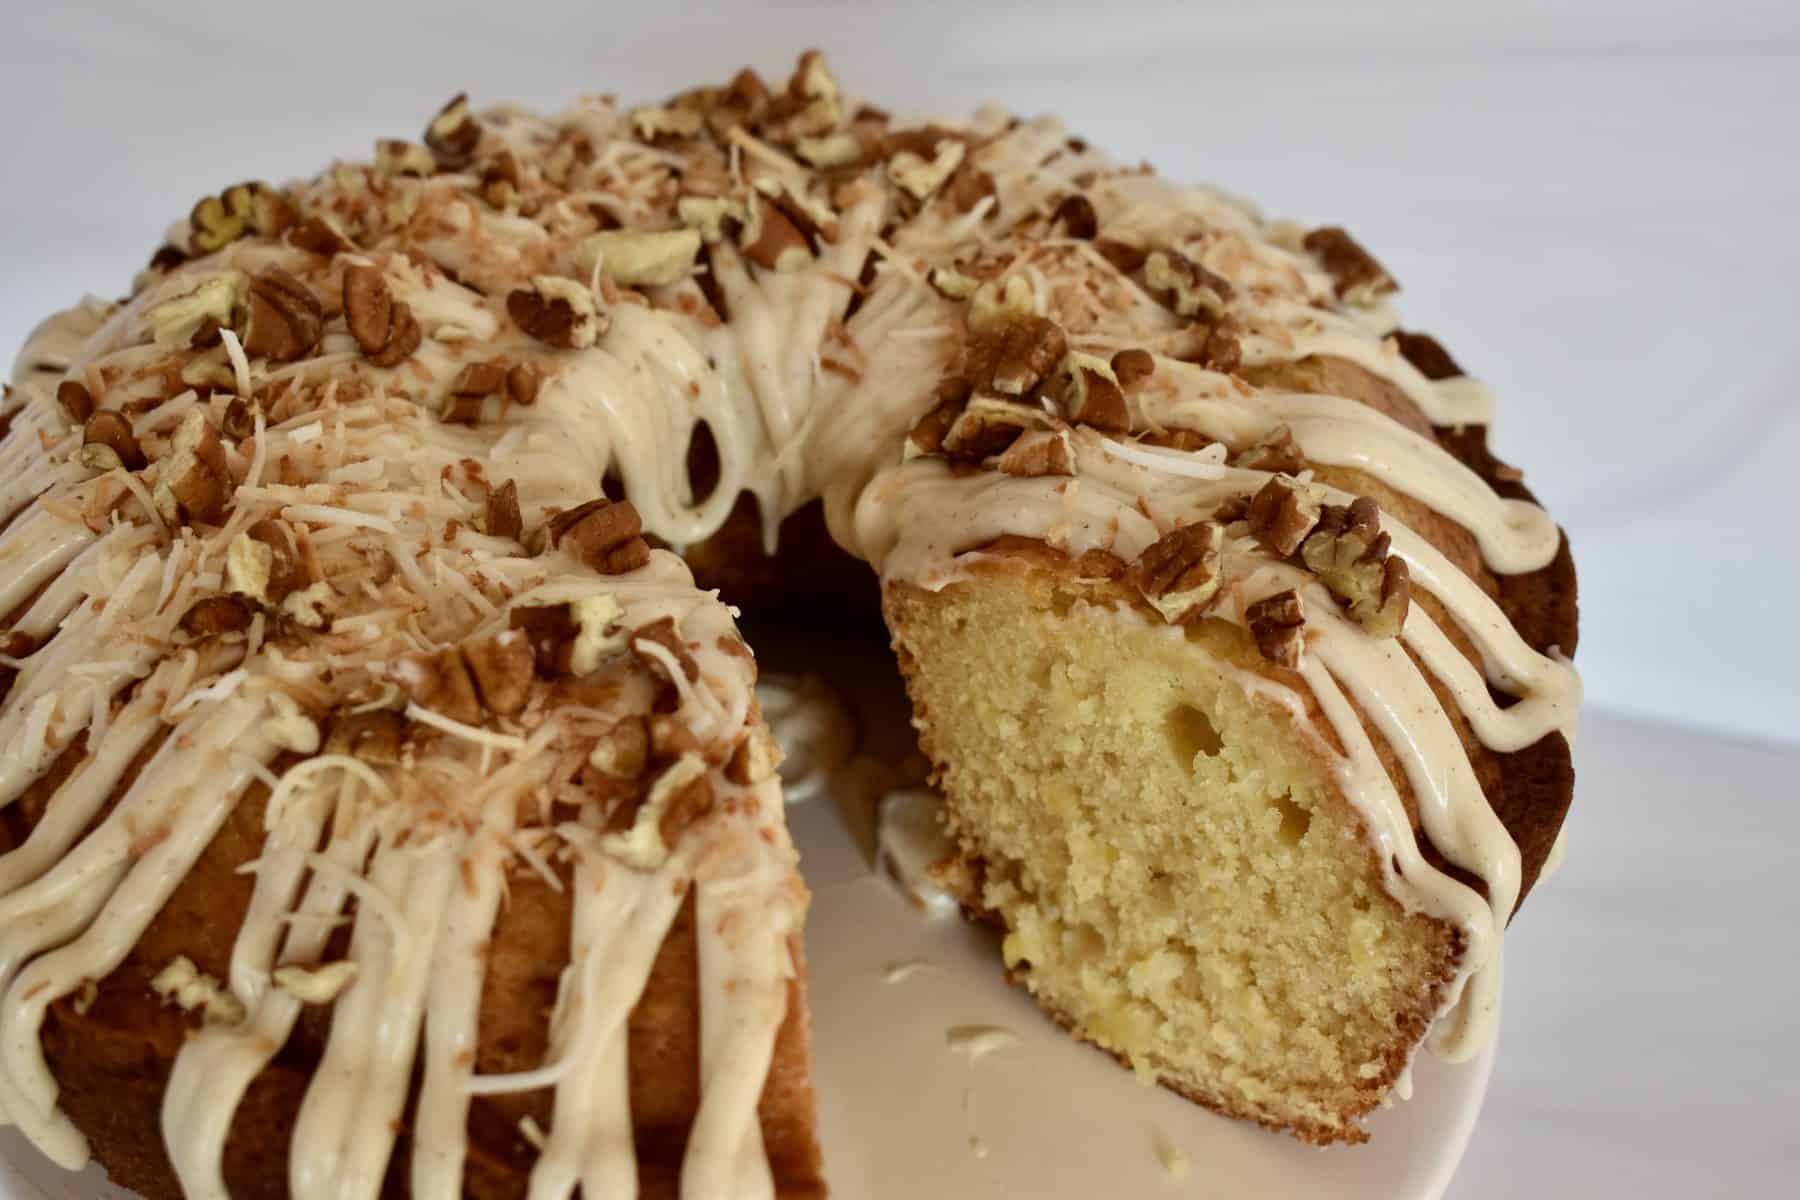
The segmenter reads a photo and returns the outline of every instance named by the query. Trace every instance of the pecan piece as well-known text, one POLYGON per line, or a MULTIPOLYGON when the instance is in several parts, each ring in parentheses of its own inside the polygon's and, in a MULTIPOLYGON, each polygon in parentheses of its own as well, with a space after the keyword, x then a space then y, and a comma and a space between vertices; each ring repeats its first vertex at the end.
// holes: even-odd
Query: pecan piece
POLYGON ((969 390, 966 381, 953 377, 940 384, 937 393, 938 402, 933 409, 921 417, 910 432, 904 446, 903 457, 907 460, 917 457, 939 453, 942 449, 945 436, 953 426, 969 400, 969 390))
POLYGON ((56 399, 72 423, 84 425, 95 413, 95 402, 87 387, 76 379, 67 379, 59 383, 56 393, 56 399))
POLYGON ((975 167, 970 163, 965 163, 954 174, 944 193, 958 213, 970 212, 985 199, 997 196, 996 183, 990 173, 975 167))
POLYGON ((1203 313, 1215 318, 1221 315, 1234 292, 1228 281, 1173 250, 1159 250, 1148 255, 1143 266, 1146 288, 1166 307, 1180 316, 1192 318, 1203 313))
POLYGON ((1201 618, 1218 594, 1222 580, 1223 526, 1211 521, 1202 521, 1174 529, 1147 547, 1129 569, 1128 579, 1169 624, 1190 624, 1201 618))
POLYGON ((562 349, 581 349, 591 347, 610 326, 610 317, 598 308, 590 289, 568 278, 540 275, 532 278, 530 287, 509 292, 507 299, 507 310, 510 317, 525 333, 551 346, 562 349))
POLYGON ((1287 477, 1277 475, 1271 477, 1252 498, 1247 515, 1251 532, 1259 542, 1276 554, 1285 558, 1298 550, 1320 520, 1321 506, 1302 486, 1287 477))
POLYGON ((603 274, 621 286, 636 287, 669 285, 689 276, 702 243, 702 234, 696 228, 657 232, 617 230, 594 234, 583 240, 577 250, 576 263, 583 276, 589 275, 597 266, 603 274))
POLYGON ((1071 193, 1062 200, 1052 214, 1052 226, 1061 225, 1067 236, 1074 239, 1092 241, 1098 234, 1098 218, 1091 201, 1080 193, 1071 193))
POLYGON ((314 215, 306 218, 291 228, 286 235, 286 241, 291 245, 308 253, 328 258, 354 248, 354 244, 328 216, 314 215))
POLYGON ((1069 419, 1106 432, 1127 432, 1131 427, 1131 413, 1115 369, 1103 360, 1079 353, 1072 353, 1064 364, 1069 380, 1063 396, 1064 409, 1069 419))
POLYGON ((1386 269, 1341 227, 1324 227, 1308 232, 1301 244, 1320 260, 1321 265, 1333 279, 1335 292, 1339 299, 1351 304, 1367 304, 1380 295, 1397 292, 1398 286, 1386 269))
POLYGON ((1067 353, 1067 339, 1061 328, 1049 319, 1034 315, 1024 315, 986 325, 972 333, 964 347, 962 373, 976 391, 989 391, 1010 397, 1023 397, 1038 387, 1063 361, 1067 353))
POLYGON ((802 269, 812 261, 812 252, 806 237, 790 217, 766 197, 759 194, 755 196, 749 209, 749 219, 738 235, 739 244, 746 258, 762 268, 779 272, 787 272, 802 269))
POLYGON ((691 682, 699 679, 699 667, 672 617, 664 617, 636 629, 630 635, 631 650, 644 666, 666 681, 671 682, 667 665, 661 656, 644 650, 641 644, 649 643, 660 647, 673 657, 685 678, 691 682))
POLYGON ((534 675, 534 660, 530 639, 521 632, 509 630, 493 636, 469 641, 462 648, 462 653, 484 706, 493 713, 505 716, 513 715, 525 708, 534 675))
POLYGON ((1144 266, 1149 252, 1140 247, 1114 239, 1101 238, 1094 241, 1093 246, 1096 251, 1122 274, 1131 275, 1144 266))
POLYGON ((374 167, 381 175, 398 176, 429 177, 435 173, 437 166, 436 160, 427 148, 417 143, 399 139, 377 139, 374 167))
POLYGON ((130 421, 121 413, 111 410, 102 410, 93 413, 85 422, 80 460, 89 469, 101 471, 123 468, 132 471, 143 470, 147 460, 133 432, 130 421))
POLYGON ((211 596, 198 601, 189 608, 180 620, 180 629, 194 636, 203 636, 244 631, 249 628, 254 614, 250 606, 236 596, 211 596))
POLYGON ((559 546, 566 540, 580 559, 596 570, 610 575, 636 570, 649 561, 649 547, 641 535, 641 520, 634 506, 626 501, 616 502, 602 498, 581 505, 558 514, 549 521, 547 528, 551 546, 559 546))
POLYGON ((334 719, 324 747, 326 753, 350 755, 369 763, 380 765, 398 765, 408 724, 400 713, 385 708, 357 713, 347 713, 334 719))
POLYGON ((522 535, 523 527, 516 482, 510 479, 488 492, 482 531, 491 536, 505 538, 517 541, 522 535))
POLYGON ((195 254, 214 252, 246 235, 278 236, 292 224, 295 214, 291 204, 281 192, 258 180, 233 185, 217 195, 204 197, 194 205, 189 217, 189 245, 195 254))
POLYGON ((1280 474, 1296 475, 1305 467, 1305 461, 1289 427, 1285 424, 1278 424, 1237 456, 1234 465, 1243 469, 1257 470, 1280 474))
POLYGON ((422 332, 408 304, 395 300, 382 272, 374 266, 356 265, 346 270, 343 278, 342 299, 346 323, 365 356, 377 366, 391 367, 411 356, 421 344, 422 332))
POLYGON ((924 201, 948 180, 962 162, 967 150, 965 143, 958 139, 946 138, 936 142, 930 160, 910 150, 901 150, 890 158, 887 165, 887 175, 897 186, 917 199, 924 201))
POLYGON ((1378 505, 1371 497, 1359 497, 1348 506, 1326 505, 1315 530, 1301 546, 1302 560, 1349 610, 1352 620, 1375 637, 1395 637, 1403 626, 1410 604, 1410 576, 1405 561, 1391 555, 1391 536, 1381 529, 1378 505))
POLYGON ((1153 375, 1155 368, 1155 359, 1151 353, 1139 347, 1118 351, 1111 360, 1111 366, 1118 382, 1122 388, 1129 389, 1153 375))
POLYGON ((172 523, 183 519, 213 525, 222 523, 228 499, 234 486, 221 440, 203 411, 196 407, 184 417, 174 436, 170 453, 158 463, 158 481, 152 495, 164 517, 172 523))
POLYGON ((440 418, 447 423, 471 425, 479 423, 483 413, 484 403, 489 396, 505 395, 507 388, 507 368, 502 360, 467 364, 450 385, 450 391, 440 412, 440 418))
POLYGON ((758 726, 749 730, 734 748, 725 770, 728 780, 742 786, 752 786, 768 779, 776 773, 782 757, 780 749, 765 729, 758 726))
POLYGON ((423 139, 439 165, 450 170, 460 169, 469 163, 480 140, 481 128, 469 110, 467 93, 457 93, 438 113, 427 126, 423 139))
POLYGON ((1040 407, 997 396, 978 395, 968 401, 943 434, 939 448, 947 456, 964 462, 980 462, 1007 449, 1025 430, 1045 428, 1049 420, 1040 407))
POLYGON ((1075 456, 1067 430, 1059 430, 1040 435, 1029 435, 1021 437, 1002 453, 995 464, 999 470, 1007 474, 1021 477, 1068 476, 1075 474, 1075 456))
POLYGON ((285 363, 310 355, 317 347, 323 334, 324 314, 322 306, 304 283, 283 269, 271 267, 254 277, 249 288, 249 317, 242 346, 247 354, 285 363))
POLYGON ((1304 643, 1304 612, 1300 596, 1294 589, 1288 589, 1252 604, 1245 610, 1245 618, 1259 650, 1265 658, 1283 667, 1294 669, 1300 665, 1304 643))
POLYGON ((482 720, 483 712, 474 681, 467 664, 456 648, 446 648, 431 654, 406 655, 395 667, 394 676, 415 704, 464 724, 477 724, 482 720))

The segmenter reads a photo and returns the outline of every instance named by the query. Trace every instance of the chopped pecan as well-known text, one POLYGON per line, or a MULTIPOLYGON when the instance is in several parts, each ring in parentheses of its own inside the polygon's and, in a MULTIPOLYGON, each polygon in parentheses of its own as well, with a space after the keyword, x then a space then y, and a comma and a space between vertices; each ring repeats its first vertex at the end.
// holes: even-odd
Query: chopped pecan
POLYGON ((969 213, 983 200, 997 195, 997 187, 991 174, 966 162, 954 173, 944 193, 958 213, 969 213))
POLYGON ((334 718, 325 745, 325 753, 350 755, 369 763, 389 766, 400 764, 408 723, 400 713, 385 708, 356 713, 346 713, 334 718))
POLYGON ((622 805, 609 816, 602 842, 605 849, 636 870, 653 870, 662 865, 687 829, 711 813, 714 801, 703 758, 690 752, 663 770, 640 803, 622 805))
POLYGON ((699 667, 672 617, 664 617, 633 630, 630 636, 630 643, 633 654, 653 673, 670 682, 666 665, 661 656, 642 650, 640 643, 652 643, 667 651, 677 662, 684 677, 691 682, 699 679, 699 667))
POLYGON ((1025 431, 1048 426, 1048 416, 1036 405, 994 395, 976 395, 970 399, 943 434, 939 449, 953 459, 970 462, 979 462, 1006 449, 1025 431))
POLYGON ((1397 285, 1386 269, 1363 248, 1342 227, 1322 227, 1307 234, 1303 240, 1304 247, 1319 259, 1321 264, 1333 280, 1336 295, 1345 302, 1359 304, 1371 302, 1377 296, 1398 291, 1397 285))
POLYGON ((84 425, 95 412, 95 402, 87 387, 76 379, 65 379, 57 386, 56 399, 72 423, 84 425))
POLYGON ((995 325, 1032 317, 1036 315, 1036 295, 1030 281, 1021 274, 1010 274, 999 279, 988 280, 980 285, 971 296, 965 315, 965 323, 971 331, 981 331, 995 325))
POLYGON ((650 762, 650 738, 647 721, 641 717, 633 716, 622 719, 603 734, 590 753, 588 759, 589 766, 609 778, 622 780, 638 780, 650 762))
POLYGON ((427 177, 435 173, 437 165, 432 153, 424 146, 413 142, 397 139, 377 139, 374 167, 381 175, 427 177))
POLYGON ((752 200, 748 213, 749 219, 738 235, 740 247, 747 258, 762 268, 782 272, 802 269, 812 261, 811 249, 806 237, 792 219, 767 197, 759 193, 752 200))
POLYGON ((276 519, 266 518, 250 526, 245 536, 267 548, 269 555, 265 594, 260 598, 266 603, 278 605, 289 595, 315 583, 306 555, 296 541, 291 527, 276 519))
POLYGON ((1370 497, 1359 497, 1348 506, 1326 505, 1315 530, 1301 546, 1302 559, 1336 597, 1347 605, 1351 616, 1364 630, 1377 637, 1396 637, 1404 623, 1410 603, 1410 573, 1403 559, 1391 555, 1391 536, 1380 529, 1379 505, 1370 497))
POLYGON ((1284 476, 1274 475, 1268 480, 1252 499, 1247 515, 1251 532, 1265 547, 1284 558, 1298 550, 1320 520, 1322 506, 1302 485, 1284 476))
POLYGON ((1183 361, 1192 362, 1219 373, 1232 373, 1242 364, 1242 349, 1235 324, 1227 320, 1215 324, 1197 323, 1189 328, 1186 345, 1175 354, 1183 361))
POLYGON ((234 326, 248 286, 248 278, 241 272, 229 269, 207 277, 187 293, 155 305, 146 314, 157 344, 164 347, 197 347, 209 341, 217 341, 219 329, 234 326))
POLYGON ((204 197, 194 205, 189 217, 189 244, 195 254, 214 252, 246 235, 278 236, 292 224, 295 214, 292 206, 283 194, 258 180, 234 185, 218 195, 204 197))
POLYGON ((744 786, 752 786, 763 782, 775 774, 782 757, 779 747, 763 726, 756 726, 749 729, 735 747, 725 769, 727 777, 731 782, 744 786))
POLYGON ((530 363, 519 363, 511 366, 507 371, 504 394, 510 403, 526 406, 535 403, 541 382, 540 371, 530 363))
POLYGON ((717 243, 740 232, 749 218, 749 211, 743 203, 732 198, 694 195, 683 195, 677 201, 677 215, 684 225, 700 233, 703 244, 717 243))
POLYGON ((255 415, 260 406, 257 400, 234 396, 228 403, 221 419, 221 432, 232 440, 240 442, 254 435, 255 427, 255 415))
POLYGON ((122 467, 131 471, 143 470, 147 460, 133 432, 130 421, 121 413, 111 410, 102 410, 93 413, 85 422, 80 460, 88 469, 103 471, 122 467))
POLYGON ((577 267, 585 277, 598 267, 602 273, 619 285, 637 287, 668 285, 688 277, 702 244, 702 235, 697 229, 684 229, 652 232, 619 230, 597 233, 583 240, 577 251, 577 267))
POLYGON ((1466 373, 1444 347, 1429 335, 1397 329, 1390 337, 1403 358, 1428 379, 1434 381, 1462 376, 1466 373))
POLYGON ((573 647, 579 632, 568 605, 514 608, 509 615, 509 628, 523 634, 530 644, 536 671, 541 677, 552 678, 569 670, 573 647))
POLYGON ((910 150, 901 150, 890 158, 887 165, 887 176, 899 187, 920 201, 925 200, 948 180, 961 163, 967 151, 966 143, 957 139, 947 138, 935 144, 930 160, 910 150))
POLYGON ((274 565, 274 550, 272 546, 251 536, 248 532, 237 535, 228 547, 225 575, 226 590, 231 594, 244 596, 257 603, 266 605, 271 603, 270 588, 274 565))
POLYGON ((1115 370, 1104 360, 1080 353, 1071 353, 1064 364, 1069 382, 1063 396, 1064 408, 1069 420, 1108 432, 1127 432, 1131 427, 1131 413, 1115 370))
POLYGON ((1237 455, 1234 465, 1243 469, 1266 471, 1273 473, 1295 475, 1305 467, 1305 461, 1289 427, 1285 424, 1279 424, 1237 455))
POLYGON ((905 459, 938 453, 942 449, 944 438, 955 423, 969 399, 970 392, 967 383, 959 377, 953 377, 940 384, 936 394, 937 402, 933 409, 920 418, 908 435, 903 452, 905 459))
POLYGON ((488 493, 483 521, 483 532, 491 536, 517 540, 522 536, 523 527, 516 482, 510 479, 488 493))
POLYGON ((628 116, 633 133, 642 141, 653 144, 694 138, 701 133, 703 126, 702 114, 690 108, 671 106, 642 106, 632 110, 628 116))
POLYGON ((1076 460, 1067 430, 1057 430, 1038 435, 1022 436, 1001 454, 995 465, 1006 474, 1023 477, 1068 476, 1075 474, 1076 460))
POLYGON ((527 334, 551 346, 562 349, 581 349, 591 347, 610 326, 610 317, 597 307, 591 290, 573 280, 555 276, 533 276, 530 288, 514 290, 507 296, 507 311, 512 320, 527 334))
POLYGON ((250 606, 237 596, 210 596, 194 603, 181 618, 180 626, 183 631, 195 636, 203 636, 244 631, 250 627, 254 613, 250 606))
POLYGON ((344 272, 342 301, 347 326, 366 357, 377 366, 391 367, 411 356, 421 344, 422 331, 408 304, 395 300, 382 272, 374 266, 355 265, 344 272))
POLYGON ((1082 193, 1072 193, 1062 199, 1052 214, 1052 226, 1060 225, 1068 237, 1082 240, 1093 240, 1098 234, 1098 218, 1091 201, 1082 193))
POLYGON ((637 569, 649 561, 649 549, 641 534, 641 520, 634 506, 626 501, 616 502, 601 498, 557 514, 546 526, 551 545, 560 546, 566 539, 578 557, 596 570, 609 574, 619 574, 637 569))
POLYGON ((1144 598, 1171 624, 1187 624, 1201 619, 1218 594, 1222 580, 1223 527, 1212 521, 1202 521, 1174 529, 1147 547, 1129 569, 1128 578, 1144 598))
POLYGON ((1121 273, 1129 275, 1134 273, 1144 266, 1149 252, 1140 247, 1114 239, 1098 238, 1093 244, 1095 250, 1121 273))
POLYGON ((505 716, 513 715, 525 708, 534 675, 534 659, 530 639, 521 632, 510 630, 499 634, 466 642, 460 649, 478 690, 481 702, 490 712, 505 716))
POLYGON ((1245 617, 1253 638, 1264 657, 1283 667, 1294 669, 1300 665, 1304 644, 1304 613, 1300 596, 1295 590, 1289 589, 1254 603, 1245 610, 1245 617))
POLYGON ((394 670, 394 677, 406 691, 412 701, 422 707, 464 724, 478 724, 484 716, 470 668, 457 648, 446 648, 430 654, 413 654, 402 658, 394 670))
POLYGON ((516 156, 509 150, 502 150, 482 164, 479 178, 481 195, 493 207, 504 210, 518 204, 520 197, 521 175, 516 156))
POLYGON ((507 388, 507 367, 501 359, 485 362, 467 364, 451 383, 450 392, 439 415, 447 423, 474 425, 480 421, 486 397, 505 395, 507 388))
POLYGON ((245 353, 282 362, 291 362, 306 356, 316 349, 323 333, 324 313, 322 306, 303 282, 280 268, 270 267, 254 277, 249 287, 249 317, 243 344, 245 353))
POLYGON ((443 107, 427 126, 423 140, 440 165, 449 170, 460 169, 469 163, 480 140, 481 128, 469 110, 467 93, 459 93, 443 107))
POLYGON ((1118 383, 1122 388, 1129 389, 1151 376, 1155 369, 1155 359, 1151 353, 1139 347, 1118 351, 1111 360, 1111 366, 1118 383))
POLYGON ((328 258, 354 248, 354 244, 328 216, 314 215, 306 218, 291 228, 286 235, 287 242, 297 248, 312 254, 328 258))
POLYGON ((977 392, 991 391, 1010 398, 1029 395, 1052 374, 1067 354, 1067 340, 1061 328, 1049 319, 1033 315, 1026 315, 986 325, 972 332, 965 345, 962 358, 962 374, 977 392))
POLYGON ((1148 254, 1143 267, 1146 288, 1162 303, 1179 316, 1192 318, 1203 313, 1215 318, 1221 315, 1234 292, 1228 281, 1173 250, 1159 250, 1148 254))
POLYGON ((164 517, 172 522, 182 519, 214 525, 221 523, 234 484, 218 433, 201 409, 195 408, 186 415, 174 436, 171 450, 159 463, 158 480, 153 496, 164 517))

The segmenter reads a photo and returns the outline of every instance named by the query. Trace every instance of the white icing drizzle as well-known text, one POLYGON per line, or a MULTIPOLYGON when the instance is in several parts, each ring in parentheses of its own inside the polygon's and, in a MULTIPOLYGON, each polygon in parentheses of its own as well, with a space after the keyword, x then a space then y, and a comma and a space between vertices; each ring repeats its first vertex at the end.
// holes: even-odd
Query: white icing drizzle
MULTIPOLYGON (((473 727, 416 704, 404 711, 444 735, 401 772, 328 750, 282 766, 276 733, 329 712, 378 712, 396 698, 394 663, 505 628, 512 610, 614 596, 622 629, 673 620, 698 673, 656 642, 636 645, 677 679, 679 718, 697 735, 729 744, 752 723, 754 666, 738 652, 731 612, 665 551, 628 576, 599 577, 560 551, 536 555, 478 531, 484 493, 466 475, 516 482, 527 529, 617 477, 651 533, 679 548, 716 533, 744 492, 757 499, 769 547, 784 517, 820 497, 834 537, 892 579, 940 587, 956 578, 958 553, 1007 532, 1132 556, 1170 524, 1261 481, 1256 473, 1077 433, 1078 480, 962 476, 899 451, 960 343, 961 309, 924 282, 929 268, 980 250, 1020 274, 1082 349, 1175 348, 1185 325, 1081 242, 1007 234, 1014 221, 1085 189, 1108 234, 1175 246, 1232 280, 1249 363, 1337 354, 1391 381, 1437 424, 1486 420, 1488 393, 1470 380, 1425 381, 1384 338, 1392 313, 1332 310, 1330 278, 1277 227, 1225 194, 1120 172, 1048 119, 1009 125, 991 110, 960 126, 995 192, 965 213, 939 197, 896 225, 893 189, 879 168, 831 193, 801 166, 740 128, 728 152, 734 182, 787 188, 834 209, 837 229, 798 270, 764 270, 722 241, 704 264, 729 319, 716 319, 693 277, 625 293, 596 269, 589 282, 611 324, 591 348, 550 352, 506 318, 506 292, 535 274, 571 277, 596 204, 627 226, 664 227, 681 152, 638 142, 611 103, 587 99, 553 120, 504 109, 484 117, 485 137, 538 174, 579 134, 593 152, 535 215, 475 200, 473 173, 376 180, 363 168, 336 168, 295 193, 304 208, 357 227, 376 207, 403 227, 331 262, 255 237, 152 279, 124 306, 87 303, 41 324, 18 357, 0 450, 0 610, 29 641, 0 712, 0 805, 14 803, 67 752, 78 760, 24 844, 0 858, 0 1113, 64 1166, 85 1161, 87 1141, 60 1110, 39 1037, 48 1006, 117 968, 253 784, 270 787, 251 903, 222 980, 245 1020, 199 1028, 178 1053, 161 1114, 164 1140, 184 1193, 224 1198, 223 1149, 241 1096, 292 1034, 303 1000, 271 980, 278 967, 315 968, 349 905, 351 981, 331 998, 331 1032, 292 1135, 290 1190, 308 1200, 376 1195, 415 1069, 422 1079, 408 1176, 415 1195, 460 1193, 472 1096, 554 1088, 554 1113, 529 1179, 533 1198, 632 1194, 637 1175, 629 1101, 627 1021, 670 926, 692 896, 700 956, 701 1101, 681 1172, 687 1200, 768 1197, 774 1189, 756 1110, 787 1000, 804 901, 774 779, 745 788, 709 766, 720 812, 653 867, 634 869, 605 853, 594 806, 552 809, 576 790, 557 753, 595 719, 578 705, 473 727), (108 410, 126 409, 155 460, 193 410, 219 424, 231 396, 167 391, 170 345, 155 314, 222 272, 284 267, 331 295, 351 262, 375 266, 422 326, 423 344, 399 369, 375 369, 334 314, 313 357, 278 365, 225 338, 216 387, 269 394, 250 437, 223 447, 235 490, 223 528, 186 527, 158 509, 162 467, 92 474, 54 388, 75 378, 108 410), (515 869, 534 869, 572 894, 573 929, 545 1064, 508 1076, 474 1073, 484 944, 515 869), (329 622, 295 643, 260 613, 250 631, 194 642, 180 627, 193 603, 224 590, 231 541, 263 519, 287 523, 321 569, 329 622), (542 372, 537 398, 471 428, 437 420, 464 365, 501 356, 542 372), (718 484, 696 498, 686 452, 703 424, 717 449, 718 484), (105 805, 158 736, 164 737, 109 811, 105 805)), ((1337 773, 1386 852, 1396 896, 1467 930, 1460 1049, 1471 1046, 1498 975, 1499 932, 1517 889, 1517 852, 1492 818, 1446 716, 1409 658, 1328 617, 1316 625, 1306 679, 1346 749, 1337 773), (1488 899, 1428 867, 1356 712, 1396 745, 1434 845, 1488 882, 1488 899)), ((1440 449, 1367 408, 1326 397, 1249 393, 1162 356, 1146 414, 1237 443, 1285 422, 1311 459, 1364 469, 1470 529, 1493 571, 1530 571, 1556 551, 1555 528, 1536 508, 1501 499, 1440 449)), ((1422 540, 1390 522, 1396 550, 1479 650, 1478 672, 1417 607, 1403 635, 1490 747, 1517 748, 1572 725, 1578 686, 1565 661, 1532 652, 1486 595, 1422 540), (1502 711, 1487 685, 1519 698, 1502 711)), ((772 723, 804 726, 785 777, 793 794, 840 767, 855 731, 815 695, 763 690, 772 723)), ((883 804, 883 859, 906 879, 940 857, 927 791, 911 789, 883 804)), ((1289 577, 1240 540, 1226 554, 1241 606, 1289 577)))

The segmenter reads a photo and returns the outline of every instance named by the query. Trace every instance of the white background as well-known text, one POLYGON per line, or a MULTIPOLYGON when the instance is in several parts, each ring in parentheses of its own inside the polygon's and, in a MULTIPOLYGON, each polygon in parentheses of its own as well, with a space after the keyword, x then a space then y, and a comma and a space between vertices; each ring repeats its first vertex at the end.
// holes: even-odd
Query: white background
POLYGON ((1128 158, 1253 195, 1271 213, 1347 225, 1402 281, 1402 310, 1500 392, 1496 441, 1571 533, 1581 577, 1583 669, 1593 714, 1625 714, 1725 736, 1686 739, 1652 725, 1589 717, 1571 867, 1522 918, 1495 1097, 1453 1196, 1689 1194, 1774 1194, 1785 1135, 1766 1114, 1798 1111, 1792 1030, 1770 998, 1794 993, 1797 912, 1783 848, 1800 841, 1794 786, 1800 755, 1752 748, 1745 740, 1800 741, 1800 522, 1791 485, 1800 455, 1800 7, 1774 0, 1703 3, 1252 3, 1008 8, 798 4, 702 10, 649 2, 626 12, 591 3, 382 5, 34 5, 1 42, 0 344, 14 346, 39 316, 87 291, 114 296, 196 196, 240 179, 308 174, 333 156, 366 156, 376 136, 412 136, 453 91, 553 107, 581 90, 652 99, 750 63, 779 79, 800 46, 823 46, 848 86, 900 111, 961 109, 987 99, 1064 115, 1076 131, 1128 158))

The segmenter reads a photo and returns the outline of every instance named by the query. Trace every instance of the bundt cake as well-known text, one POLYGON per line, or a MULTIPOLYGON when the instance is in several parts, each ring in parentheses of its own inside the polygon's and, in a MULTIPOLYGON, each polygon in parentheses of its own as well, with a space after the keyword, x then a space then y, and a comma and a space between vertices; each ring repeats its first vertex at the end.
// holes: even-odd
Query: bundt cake
POLYGON ((1388 274, 1342 230, 1266 221, 1241 200, 1115 164, 1049 119, 902 123, 846 94, 817 53, 776 91, 752 72, 639 109, 588 98, 555 119, 453 99, 423 132, 298 184, 239 183, 198 201, 121 303, 89 302, 46 320, 24 347, 0 417, 0 690, 0 1115, 65 1166, 95 1158, 144 1196, 822 1196, 814 1129, 801 925, 807 902, 733 604, 803 622, 881 607, 957 851, 933 868, 970 915, 1003 928, 1005 968, 1068 1030, 1196 1102, 1319 1142, 1354 1141, 1431 1029, 1452 1056, 1488 1035, 1505 924, 1555 851, 1571 788, 1576 591, 1565 539, 1484 442, 1490 399, 1430 338, 1397 327, 1388 274))

